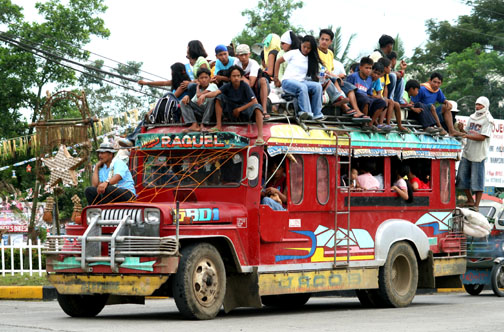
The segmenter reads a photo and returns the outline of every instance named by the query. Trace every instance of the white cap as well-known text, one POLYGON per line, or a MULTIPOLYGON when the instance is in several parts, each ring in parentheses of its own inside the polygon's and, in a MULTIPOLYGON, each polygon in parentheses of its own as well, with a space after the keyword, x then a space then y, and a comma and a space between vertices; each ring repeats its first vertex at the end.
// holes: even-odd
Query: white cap
POLYGON ((280 37, 280 41, 286 44, 292 45, 292 41, 290 35, 290 30, 286 32, 280 37))
POLYGON ((458 105, 456 101, 448 100, 448 101, 452 106, 451 112, 457 112, 455 113, 459 112, 458 107, 458 105))

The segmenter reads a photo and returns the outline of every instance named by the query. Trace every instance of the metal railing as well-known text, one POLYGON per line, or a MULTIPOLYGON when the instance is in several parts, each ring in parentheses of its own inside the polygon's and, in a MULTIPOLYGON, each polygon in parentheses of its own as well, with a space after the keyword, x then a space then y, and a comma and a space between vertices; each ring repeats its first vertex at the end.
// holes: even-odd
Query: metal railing
POLYGON ((29 238, 28 243, 23 242, 18 244, 5 245, 2 240, 0 245, 1 263, 1 269, 0 271, 2 276, 6 276, 6 274, 14 275, 18 273, 22 275, 27 274, 31 276, 36 272, 40 276, 46 272, 42 264, 42 250, 44 246, 38 238, 35 245, 29 238), (27 259, 27 268, 25 268, 26 261, 27 259))

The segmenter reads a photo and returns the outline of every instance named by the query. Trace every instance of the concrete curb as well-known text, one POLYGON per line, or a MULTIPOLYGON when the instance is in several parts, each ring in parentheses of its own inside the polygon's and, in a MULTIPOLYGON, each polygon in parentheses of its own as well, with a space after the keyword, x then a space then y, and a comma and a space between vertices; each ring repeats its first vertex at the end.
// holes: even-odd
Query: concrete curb
MULTIPOLYGON (((55 287, 51 286, 0 286, 0 300, 32 300, 51 301, 57 299, 57 293, 55 287)), ((439 289, 420 289, 417 291, 417 295, 424 295, 436 293, 454 293, 465 292, 464 288, 441 288, 439 289)), ((337 292, 320 293, 318 296, 327 296, 336 295, 346 297, 352 297, 356 295, 353 291, 341 291, 337 292)), ((164 297, 147 297, 150 298, 166 298, 164 297)))
POLYGON ((36 300, 49 301, 57 299, 57 293, 55 288, 51 286, 0 286, 0 299, 7 300, 36 300))

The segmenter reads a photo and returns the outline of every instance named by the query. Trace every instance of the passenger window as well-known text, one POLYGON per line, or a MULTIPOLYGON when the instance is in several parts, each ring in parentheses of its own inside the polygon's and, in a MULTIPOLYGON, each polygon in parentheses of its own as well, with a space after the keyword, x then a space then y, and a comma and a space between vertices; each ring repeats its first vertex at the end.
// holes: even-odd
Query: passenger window
POLYGON ((291 196, 291 200, 293 204, 300 204, 303 198, 304 176, 303 163, 303 159, 301 155, 297 155, 293 157, 295 158, 295 162, 292 160, 289 161, 290 192, 291 196))
POLYGON ((450 201, 451 190, 450 185, 451 185, 450 180, 450 161, 448 160, 441 160, 440 163, 440 190, 441 202, 445 204, 449 203, 450 201))
POLYGON ((329 169, 328 162, 325 156, 320 156, 317 160, 316 173, 317 171, 317 199, 320 204, 324 205, 328 202, 329 198, 329 169))

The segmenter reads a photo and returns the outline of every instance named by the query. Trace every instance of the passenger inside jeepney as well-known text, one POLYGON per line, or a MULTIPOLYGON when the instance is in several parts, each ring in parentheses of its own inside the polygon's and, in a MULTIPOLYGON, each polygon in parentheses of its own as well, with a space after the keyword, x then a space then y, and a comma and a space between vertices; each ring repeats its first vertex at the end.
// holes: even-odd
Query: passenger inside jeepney
POLYGON ((268 168, 268 172, 263 175, 263 189, 261 192, 261 205, 268 205, 272 210, 279 211, 284 211, 287 203, 287 176, 286 176, 284 163, 282 162, 283 156, 275 157, 270 160, 270 164, 268 168))

